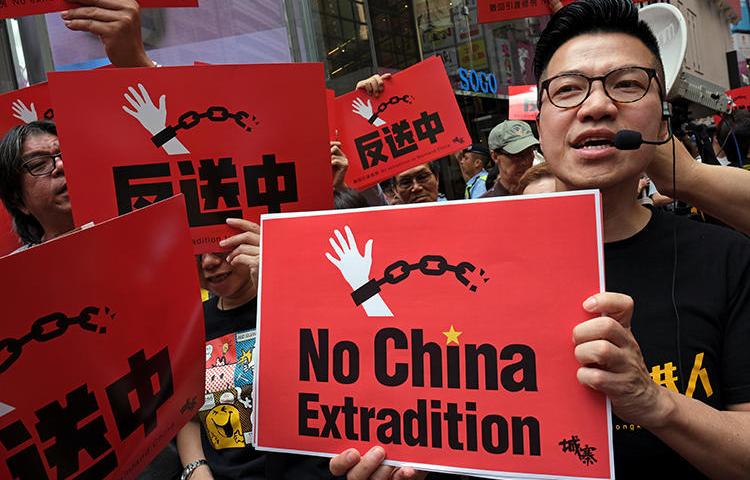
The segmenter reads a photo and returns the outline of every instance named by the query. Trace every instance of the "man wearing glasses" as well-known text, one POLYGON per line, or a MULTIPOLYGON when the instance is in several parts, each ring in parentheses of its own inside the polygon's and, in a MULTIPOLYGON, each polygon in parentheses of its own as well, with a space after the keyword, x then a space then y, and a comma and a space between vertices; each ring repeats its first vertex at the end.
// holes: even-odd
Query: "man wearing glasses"
POLYGON ((394 177, 395 191, 404 204, 442 201, 446 201, 446 198, 438 192, 438 172, 437 167, 434 163, 430 162, 412 168, 400 173, 394 177))
MULTIPOLYGON (((539 127, 541 147, 560 191, 599 188, 602 194, 604 251, 607 291, 620 293, 600 293, 583 300, 582 307, 595 317, 573 328, 574 354, 581 367, 575 372, 580 383, 607 395, 612 403, 615 471, 618 479, 661 478, 749 478, 750 457, 750 353, 746 346, 750 333, 750 240, 733 231, 646 208, 637 203, 636 192, 640 175, 659 154, 650 144, 633 150, 619 150, 613 143, 618 130, 637 130, 646 140, 666 139, 669 130, 663 115, 663 68, 656 39, 645 23, 639 21, 637 8, 628 0, 580 0, 561 9, 550 21, 537 43, 534 68, 539 84, 539 127)), ((387 453, 379 446, 362 455, 350 448, 331 460, 331 471, 353 480, 373 478, 422 479, 425 473, 380 465, 387 453)))
POLYGON ((37 121, 13 128, 7 134, 0 147, 0 197, 13 218, 16 231, 24 244, 23 249, 61 235, 73 229, 73 219, 56 128, 52 122, 37 121))
POLYGON ((639 178, 656 156, 656 147, 649 144, 622 151, 613 145, 619 130, 634 130, 650 141, 666 139, 669 133, 664 110, 664 72, 656 39, 646 24, 638 20, 638 9, 627 0, 584 0, 565 7, 553 17, 537 44, 534 68, 539 84, 539 128, 541 145, 559 191, 598 188, 602 192, 604 251, 607 291, 619 293, 600 293, 584 300, 583 308, 597 317, 577 325, 573 332, 580 383, 607 394, 612 403, 616 478, 747 478, 750 462, 750 357, 745 345, 750 335, 750 241, 733 231, 699 223, 641 206, 636 197, 639 178))

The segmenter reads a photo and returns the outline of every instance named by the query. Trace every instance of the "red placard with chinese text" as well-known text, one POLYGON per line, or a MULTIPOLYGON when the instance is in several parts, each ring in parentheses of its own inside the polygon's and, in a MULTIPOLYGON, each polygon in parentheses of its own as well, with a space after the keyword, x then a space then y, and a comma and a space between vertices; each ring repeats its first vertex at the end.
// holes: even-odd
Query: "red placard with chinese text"
POLYGON ((13 229, 11 216, 4 207, 4 205, 0 205, 0 256, 3 256, 12 252, 21 246, 20 241, 13 229))
MULTIPOLYGON (((8 0, 0 3, 0 18, 13 18, 59 11, 82 7, 74 2, 62 0, 8 0)), ((198 0, 137 0, 141 8, 187 7, 198 7, 198 0)))
POLYGON ((537 101, 537 89, 536 85, 526 85, 522 86, 508 86, 509 110, 508 118, 514 120, 531 120, 535 121, 538 114, 537 101))
POLYGON ((263 217, 256 393, 256 442, 259 449, 332 455, 354 446, 362 453, 375 445, 383 445, 390 465, 411 464, 423 469, 484 476, 604 479, 613 477, 610 408, 605 396, 579 384, 571 337, 573 326, 592 317, 581 308, 582 300, 604 289, 599 193, 582 192, 414 206, 403 206, 314 214, 267 215, 263 217), (447 235, 435 235, 447 225, 464 225, 467 218, 493 219, 447 235), (304 288, 278 289, 273 286, 288 281, 292 265, 294 282, 304 288), (540 296, 539 285, 556 285, 540 296), (570 449, 577 437, 581 448, 570 449), (514 226, 498 231, 497 224, 514 226))
POLYGON ((335 117, 343 152, 348 156, 349 164, 346 183, 357 189, 364 189, 417 165, 448 155, 472 143, 462 117, 441 58, 434 56, 393 75, 386 83, 378 98, 369 97, 363 90, 357 90, 336 98, 335 117))
POLYGON ((133 479, 195 414, 203 400, 204 323, 196 270, 182 198, 175 197, 150 207, 0 259, 0 281, 6 299, 6 320, 0 324, 0 478, 119 478, 133 479))
POLYGON ((76 225, 113 217, 178 193, 184 193, 196 254, 219 250, 218 241, 235 232, 226 225, 226 217, 242 217, 258 222, 261 213, 324 209, 332 207, 331 173, 323 69, 321 64, 275 64, 271 65, 212 65, 51 73, 49 81, 62 149, 65 153, 66 174, 76 225), (269 95, 268 81, 273 81, 275 95, 269 95))
POLYGON ((54 120, 54 116, 47 83, 45 82, 39 84, 5 93, 0 96, 0 131, 3 135, 14 126, 28 123, 32 121, 41 120, 54 120))
POLYGON ((734 108, 741 109, 748 109, 750 106, 750 87, 747 86, 729 90, 725 92, 732 100, 734 104, 734 108))
MULTIPOLYGON (((539 16, 552 15, 553 13, 549 5, 549 0, 477 0, 478 18, 478 23, 490 23, 509 20, 539 16)), ((561 0, 560 3, 564 6, 573 2, 575 0, 561 0)))

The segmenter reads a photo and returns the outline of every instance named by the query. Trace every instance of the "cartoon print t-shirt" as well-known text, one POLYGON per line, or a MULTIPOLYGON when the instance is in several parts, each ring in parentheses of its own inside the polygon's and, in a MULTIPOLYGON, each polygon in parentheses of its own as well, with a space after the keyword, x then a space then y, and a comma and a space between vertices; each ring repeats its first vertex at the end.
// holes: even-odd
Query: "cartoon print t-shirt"
POLYGON ((231 333, 206 342, 206 376, 204 405, 200 408, 198 416, 205 429, 209 441, 212 447, 217 450, 228 448, 243 448, 252 443, 252 396, 254 361, 252 357, 256 339, 256 333, 254 329, 241 332, 231 333))
POLYGON ((215 478, 248 479, 265 478, 265 463, 267 455, 252 448, 252 393, 254 377, 254 366, 253 351, 256 341, 256 316, 257 302, 253 300, 242 306, 231 310, 219 310, 216 297, 203 302, 206 325, 206 377, 204 402, 198 413, 200 424, 203 450, 215 478))

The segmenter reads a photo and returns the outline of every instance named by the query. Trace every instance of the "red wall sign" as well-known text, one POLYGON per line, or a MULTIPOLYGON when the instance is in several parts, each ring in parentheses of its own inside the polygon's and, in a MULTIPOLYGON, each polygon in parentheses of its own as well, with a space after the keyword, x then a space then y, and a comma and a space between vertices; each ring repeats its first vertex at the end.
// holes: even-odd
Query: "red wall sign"
POLYGON ((384 90, 376 100, 360 89, 336 98, 335 118, 343 152, 349 157, 348 184, 357 189, 366 188, 417 165, 448 155, 472 143, 454 96, 451 85, 440 57, 432 57, 393 75, 385 84, 384 90))
POLYGON ((203 400, 204 325, 197 277, 182 198, 176 197, 159 204, 0 259, 0 284, 6 299, 6 321, 0 323, 0 478, 50 479, 55 478, 134 478, 196 413, 203 400))
POLYGON ((28 123, 39 120, 54 120, 54 114, 49 94, 48 84, 45 82, 33 86, 5 93, 0 96, 0 131, 3 135, 14 126, 28 123))
POLYGON ((532 477, 604 479, 613 476, 610 412, 605 396, 579 384, 571 337, 573 326, 592 317, 581 308, 582 300, 604 288, 598 191, 527 198, 512 197, 468 203, 396 207, 313 214, 267 215, 262 220, 263 265, 261 274, 256 422, 257 448, 332 455, 354 446, 362 452, 374 445, 383 445, 392 464, 412 463, 428 470, 480 475, 527 474, 532 477), (465 224, 467 218, 492 218, 448 235, 435 235, 447 225, 465 224), (291 281, 300 288, 282 289, 273 287, 291 281), (498 231, 496 224, 515 226, 498 231), (581 448, 571 448, 578 438, 581 448))
POLYGON ((184 193, 196 254, 219 250, 218 241, 234 232, 225 223, 229 217, 242 217, 258 222, 261 213, 332 208, 332 187, 323 69, 321 64, 276 64, 272 65, 214 65, 50 73, 50 89, 55 107, 61 147, 65 154, 66 173, 76 225, 111 218, 178 193, 184 193), (268 90, 269 79, 273 79, 273 92, 268 90))
MULTIPOLYGON (((7 0, 0 3, 0 18, 9 18, 40 14, 59 11, 81 7, 81 5, 73 2, 61 0, 7 0)), ((198 7, 198 0, 137 0, 141 8, 184 7, 198 7)))
MULTIPOLYGON (((539 16, 552 15, 548 0, 477 0, 478 18, 478 23, 487 23, 539 16)), ((572 3, 574 0, 561 0, 562 6, 572 3)))
POLYGON ((537 89, 536 85, 526 85, 522 86, 508 86, 509 106, 509 114, 508 118, 514 120, 530 120, 535 121, 538 114, 537 101, 537 89))

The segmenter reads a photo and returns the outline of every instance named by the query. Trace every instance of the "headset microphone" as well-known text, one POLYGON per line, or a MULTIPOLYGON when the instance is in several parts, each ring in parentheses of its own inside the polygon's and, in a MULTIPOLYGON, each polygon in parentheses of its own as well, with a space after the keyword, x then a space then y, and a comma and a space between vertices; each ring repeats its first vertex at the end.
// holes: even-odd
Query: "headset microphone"
POLYGON ((643 140, 640 132, 632 130, 620 130, 615 135, 613 139, 613 144, 615 148, 622 150, 637 150, 642 144, 659 145, 667 144, 672 138, 671 129, 670 134, 665 140, 659 141, 651 141, 643 140))

